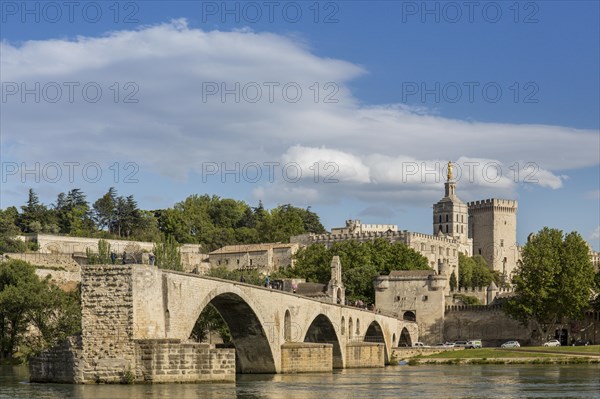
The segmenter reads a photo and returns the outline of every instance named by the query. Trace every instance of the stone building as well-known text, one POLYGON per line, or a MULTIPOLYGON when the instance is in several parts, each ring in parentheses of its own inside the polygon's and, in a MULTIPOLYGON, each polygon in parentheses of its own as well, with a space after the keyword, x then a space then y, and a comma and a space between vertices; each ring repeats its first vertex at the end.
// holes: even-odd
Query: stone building
MULTIPOLYGON (((373 241, 377 239, 383 239, 392 243, 401 242, 418 252, 422 255, 427 258, 430 267, 438 273, 443 273, 439 266, 446 263, 448 266, 444 271, 448 279, 453 271, 458 277, 458 254, 462 248, 460 243, 454 238, 443 236, 430 235, 421 233, 411 232, 405 231, 376 232, 345 234, 334 234, 330 233, 322 234, 307 234, 291 237, 290 241, 305 246, 312 244, 322 244, 329 248, 335 243, 351 240, 362 242, 373 241)), ((450 288, 446 286, 446 291, 450 288)))
POLYGON ((468 203, 469 215, 469 233, 473 243, 473 254, 481 255, 486 261, 491 270, 499 272, 505 281, 509 281, 517 265, 520 253, 516 238, 516 223, 517 201, 502 199, 487 199, 480 201, 476 201, 468 203))
POLYGON ((445 305, 445 289, 447 285, 446 276, 437 274, 434 270, 409 270, 407 271, 393 271, 387 276, 380 276, 374 280, 376 307, 387 312, 391 312, 404 320, 417 322, 421 339, 425 342, 437 342, 442 341, 445 305))
MULTIPOLYGON (((67 257, 81 265, 87 264, 87 251, 98 254, 98 243, 101 238, 85 237, 75 237, 60 235, 36 233, 18 236, 20 240, 27 242, 33 242, 37 244, 38 250, 28 258, 33 265, 46 266, 60 258, 67 257)), ((110 246, 110 250, 117 255, 118 263, 122 263, 122 255, 126 253, 126 263, 138 263, 149 264, 149 254, 153 252, 155 243, 129 240, 104 239, 110 246)), ((207 271, 208 261, 208 255, 203 253, 201 244, 184 244, 179 247, 184 271, 201 273, 207 271)), ((53 266, 61 266, 57 264, 53 266)))
POLYGON ((397 225, 389 224, 362 224, 360 220, 356 219, 355 221, 351 219, 346 221, 346 226, 338 228, 332 228, 331 233, 334 234, 345 234, 368 233, 394 232, 398 231, 397 225))
POLYGON ((433 205, 433 234, 451 239, 459 243, 459 251, 468 256, 472 256, 472 240, 469 236, 469 232, 468 217, 469 219, 468 206, 456 195, 456 183, 453 178, 452 171, 452 166, 449 162, 447 180, 444 184, 445 194, 443 198, 433 205))
POLYGON ((218 267, 223 266, 232 270, 258 270, 266 274, 279 270, 281 268, 286 268, 294 265, 293 255, 297 252, 300 246, 296 243, 287 244, 283 243, 265 243, 263 244, 235 245, 226 246, 209 253, 209 260, 211 267, 218 267))

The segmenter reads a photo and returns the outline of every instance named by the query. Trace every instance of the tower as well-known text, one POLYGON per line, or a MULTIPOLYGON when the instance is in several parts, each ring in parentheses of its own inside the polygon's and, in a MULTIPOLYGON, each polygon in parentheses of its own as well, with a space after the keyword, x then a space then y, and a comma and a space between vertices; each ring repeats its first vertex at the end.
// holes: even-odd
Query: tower
POLYGON ((469 230, 473 243, 473 254, 483 256, 491 270, 499 272, 505 281, 509 281, 511 275, 517 264, 518 258, 518 250, 516 238, 516 214, 518 205, 516 200, 494 199, 481 200, 468 203, 469 221, 469 230))
POLYGON ((447 180, 444 185, 445 189, 445 196, 433 206, 433 235, 441 235, 455 239, 461 243, 466 244, 469 238, 468 229, 468 207, 456 194, 456 183, 453 178, 452 167, 452 163, 448 161, 448 167, 447 180))
POLYGON ((327 288, 329 296, 332 298, 334 303, 343 304, 345 303, 345 288, 342 281, 342 271, 341 264, 339 256, 333 256, 331 263, 331 278, 327 288))

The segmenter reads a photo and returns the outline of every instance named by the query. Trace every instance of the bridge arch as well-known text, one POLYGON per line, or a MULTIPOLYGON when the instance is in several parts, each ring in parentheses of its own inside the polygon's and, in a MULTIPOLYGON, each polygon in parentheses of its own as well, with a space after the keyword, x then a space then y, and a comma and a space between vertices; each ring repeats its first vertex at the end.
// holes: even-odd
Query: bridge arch
POLYGON ((411 347, 412 345, 412 339, 409 332, 405 326, 401 331, 400 338, 398 343, 398 347, 411 347))
POLYGON ((375 320, 370 323, 370 324, 365 333, 364 342, 383 343, 384 345, 384 358, 386 364, 390 363, 389 362, 388 351, 388 347, 383 329, 379 323, 375 320))
POLYGON ((340 342, 336 333, 334 326, 329 318, 322 314, 318 314, 313 320, 307 330, 304 340, 304 342, 321 343, 328 343, 333 345, 333 368, 343 368, 343 357, 340 342))
POLYGON ((235 292, 218 289, 209 293, 197 307, 187 332, 187 338, 191 335, 193 327, 200 314, 208 304, 213 305, 229 328, 236 353, 236 373, 276 373, 276 367, 273 352, 269 339, 264 329, 265 324, 254 310, 250 302, 241 291, 235 292))

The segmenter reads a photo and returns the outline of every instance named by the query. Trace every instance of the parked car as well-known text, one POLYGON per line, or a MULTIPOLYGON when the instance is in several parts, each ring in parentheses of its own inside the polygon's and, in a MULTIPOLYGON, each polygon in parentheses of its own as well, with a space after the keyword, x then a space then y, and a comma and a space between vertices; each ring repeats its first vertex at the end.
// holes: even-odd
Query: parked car
POLYGON ((423 344, 425 343, 419 342, 414 342, 413 345, 413 347, 419 347, 423 348, 428 347, 430 346, 423 344))
POLYGON ((454 343, 454 347, 466 347, 467 343, 467 341, 455 341, 454 343))
POLYGON ((552 340, 550 340, 544 343, 543 346, 548 347, 556 347, 561 346, 560 342, 558 340, 554 339, 552 340))
POLYGON ((519 348, 520 346, 519 342, 517 341, 509 341, 504 343, 500 346, 503 348, 519 348))
POLYGON ((585 339, 577 339, 573 345, 574 346, 587 346, 592 344, 593 343, 589 340, 585 339))
POLYGON ((436 342, 435 347, 444 348, 450 348, 455 346, 453 345, 455 344, 446 342, 447 343, 437 343, 436 342))
POLYGON ((482 344, 481 340, 470 340, 469 342, 468 340, 465 346, 466 349, 475 349, 482 348, 482 344))

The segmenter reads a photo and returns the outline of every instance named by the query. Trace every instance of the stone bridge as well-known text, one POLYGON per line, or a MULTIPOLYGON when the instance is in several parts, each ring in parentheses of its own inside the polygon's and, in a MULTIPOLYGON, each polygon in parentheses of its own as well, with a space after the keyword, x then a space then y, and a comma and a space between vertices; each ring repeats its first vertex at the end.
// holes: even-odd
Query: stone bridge
POLYGON ((70 347, 45 355, 31 363, 32 381, 95 382, 121 382, 125 379, 152 382, 218 380, 233 380, 236 373, 330 372, 333 368, 382 367, 390 359, 392 348, 419 339, 416 323, 366 310, 313 299, 282 291, 241 283, 160 269, 146 265, 101 265, 82 267, 82 332, 79 343, 71 339, 70 347), (200 314, 209 303, 216 308, 230 329, 234 348, 217 348, 213 345, 194 343, 188 340, 200 314), (72 371, 57 368, 56 362, 74 365, 72 371))

